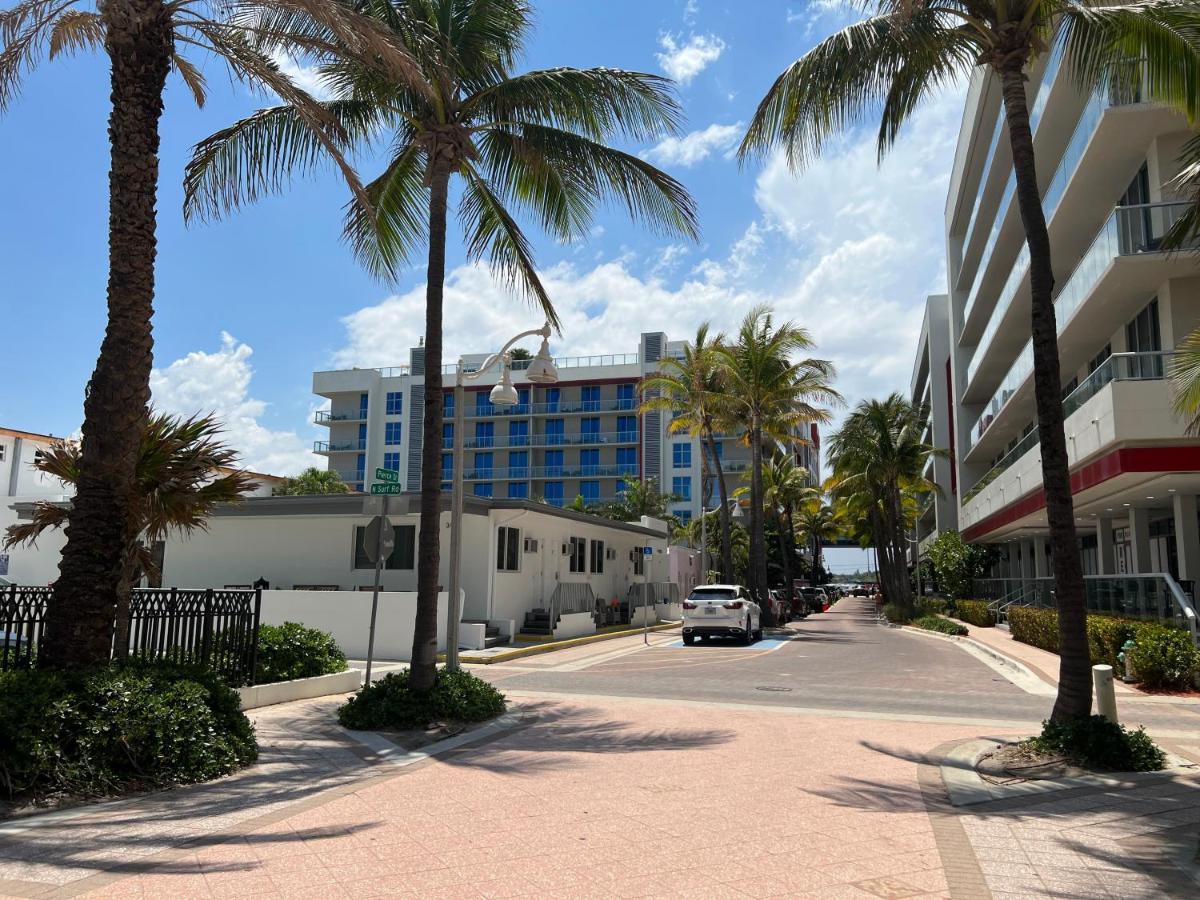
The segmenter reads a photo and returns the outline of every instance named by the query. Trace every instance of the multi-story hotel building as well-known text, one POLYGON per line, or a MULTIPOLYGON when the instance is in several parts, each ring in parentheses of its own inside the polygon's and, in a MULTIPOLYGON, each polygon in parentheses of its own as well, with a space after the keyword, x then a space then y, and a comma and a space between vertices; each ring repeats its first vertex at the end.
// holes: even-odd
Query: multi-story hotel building
MULTIPOLYGON (((663 333, 642 334, 638 353, 555 359, 560 380, 554 385, 534 385, 523 378, 523 361, 514 361, 513 381, 521 399, 514 407, 493 406, 488 396, 500 372, 485 373, 465 390, 464 478, 469 492, 482 497, 543 500, 562 507, 581 495, 589 506, 614 502, 627 480, 655 478, 660 490, 683 498, 671 508, 685 522, 700 511, 703 450, 697 438, 669 433, 670 417, 658 412, 639 414, 638 382, 657 370, 663 357, 683 354, 684 342, 669 341, 663 333)), ((330 400, 330 408, 317 414, 316 422, 329 427, 330 437, 314 447, 353 489, 364 490, 376 467, 396 470, 406 491, 419 491, 422 442, 424 349, 413 348, 408 366, 317 372, 313 378, 313 392, 330 400)), ((717 448, 731 493, 749 467, 749 450, 733 436, 719 438, 717 448)), ((443 477, 448 481, 452 475, 454 365, 446 366, 443 477)), ((797 445, 797 460, 818 478, 815 427, 808 443, 797 445)), ((467 369, 481 365, 487 354, 473 354, 462 358, 467 369)), ((708 507, 717 505, 715 486, 708 507)))
POLYGON ((931 491, 922 498, 916 528, 918 541, 923 545, 935 538, 939 532, 957 529, 958 500, 956 476, 953 457, 954 437, 953 389, 949 323, 949 296, 934 295, 927 298, 910 389, 912 401, 927 413, 927 425, 923 435, 923 442, 949 451, 944 455, 931 456, 922 475, 926 480, 938 486, 938 490, 931 491))
MULTIPOLYGON (((1052 245, 1066 435, 1085 571, 1090 574, 1167 573, 1185 585, 1200 578, 1200 531, 1196 508, 1200 486, 1200 442, 1186 435, 1185 423, 1173 414, 1167 374, 1173 348, 1200 323, 1200 266, 1195 255, 1163 253, 1160 242, 1183 208, 1170 194, 1179 152, 1189 135, 1183 116, 1133 95, 1081 92, 1056 51, 1033 72, 1028 89, 1039 182, 1052 245)), ((1003 575, 1027 578, 1051 574, 1033 390, 1028 254, 1016 204, 1010 151, 997 81, 979 69, 970 87, 954 162, 945 218, 949 284, 944 319, 931 300, 913 380, 914 396, 928 389, 936 412, 947 373, 953 393, 941 420, 949 429, 948 438, 936 442, 953 453, 953 470, 937 469, 943 496, 953 498, 958 527, 969 541, 1004 545, 1003 575), (946 328, 944 345, 932 332, 946 328)), ((936 527, 945 528, 939 503, 936 527)))

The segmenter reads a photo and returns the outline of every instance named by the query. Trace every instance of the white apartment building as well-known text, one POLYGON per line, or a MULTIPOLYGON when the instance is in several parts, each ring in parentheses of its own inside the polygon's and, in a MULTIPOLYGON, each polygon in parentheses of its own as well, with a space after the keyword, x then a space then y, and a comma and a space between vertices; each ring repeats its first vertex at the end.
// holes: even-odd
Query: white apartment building
MULTIPOLYGON (((1072 483, 1085 571, 1093 575, 1168 573, 1187 588, 1200 577, 1200 531, 1196 508, 1200 486, 1200 442, 1185 435, 1184 423, 1172 413, 1169 386, 1164 379, 1173 347, 1200 323, 1200 266, 1195 255, 1162 253, 1160 241, 1183 207, 1170 196, 1169 181, 1177 171, 1177 156, 1189 133, 1182 116, 1136 97, 1081 93, 1056 50, 1035 72, 1028 89, 1040 187, 1053 249, 1056 312, 1072 483)), ((948 289, 946 350, 935 350, 939 315, 930 303, 913 382, 914 395, 930 388, 936 411, 942 374, 940 357, 948 353, 953 402, 945 412, 950 437, 937 443, 953 452, 953 471, 937 473, 944 494, 955 499, 958 526, 969 541, 1004 545, 1000 575, 1029 578, 1051 574, 1033 391, 1028 254, 1016 204, 1010 152, 997 81, 979 69, 969 89, 946 207, 948 289)))
MULTIPOLYGON (((626 481, 653 477, 661 490, 681 497, 671 511, 685 522, 698 513, 701 505, 702 448, 698 438, 669 433, 670 417, 658 412, 639 414, 638 384, 667 356, 681 356, 686 343, 668 340, 663 333, 644 333, 637 353, 556 358, 560 381, 552 385, 534 385, 523 378, 524 361, 514 361, 513 380, 521 398, 516 406, 503 408, 490 404, 489 393, 500 373, 487 372, 465 390, 464 479, 468 495, 501 499, 539 499, 561 507, 581 495, 589 506, 614 502, 626 481)), ((329 409, 317 412, 316 423, 329 427, 329 439, 313 446, 352 489, 366 490, 376 467, 396 470, 406 491, 420 490, 424 377, 424 349, 412 348, 408 365, 378 369, 354 369, 313 373, 313 392, 329 400, 329 409)), ((749 452, 736 437, 718 438, 717 449, 731 493, 749 467, 749 452)), ((446 407, 443 434, 443 475, 447 489, 452 473, 454 364, 444 366, 446 407)), ((816 432, 813 428, 808 442, 797 446, 797 460, 818 479, 816 432)), ((467 369, 481 365, 488 353, 464 356, 467 369)), ((717 489, 710 484, 709 509, 716 505, 717 489)))
POLYGON ((953 392, 949 321, 949 297, 945 295, 932 295, 927 298, 910 388, 911 401, 927 411, 927 427, 923 435, 924 442, 948 451, 947 455, 931 457, 923 473, 924 477, 939 488, 923 497, 917 522, 917 538, 922 548, 941 532, 957 529, 958 513, 957 480, 954 463, 953 392))
MULTIPOLYGON (((8 428, 0 427, 0 535, 18 520, 13 504, 41 500, 66 500, 69 496, 61 482, 35 468, 34 464, 56 439, 55 436, 8 428)), ((29 579, 26 583, 46 583, 43 577, 50 569, 34 559, 36 554, 18 549, 0 551, 0 583, 29 579)))

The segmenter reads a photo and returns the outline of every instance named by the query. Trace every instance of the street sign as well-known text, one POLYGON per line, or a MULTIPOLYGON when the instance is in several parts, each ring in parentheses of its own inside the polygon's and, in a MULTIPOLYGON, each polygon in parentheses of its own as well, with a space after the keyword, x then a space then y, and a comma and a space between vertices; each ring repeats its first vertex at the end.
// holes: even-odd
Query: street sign
POLYGON ((381 482, 396 483, 398 482, 398 472, 390 469, 382 468, 375 468, 375 478, 381 482))
POLYGON ((394 528, 388 519, 377 515, 366 527, 363 540, 363 550, 369 562, 374 563, 380 558, 386 558, 392 551, 394 547, 394 528))
POLYGON ((644 556, 651 556, 653 553, 653 548, 650 546, 645 546, 641 549, 644 556))
POLYGON ((370 493, 374 495, 397 495, 402 493, 402 489, 400 485, 396 483, 375 483, 371 485, 370 493))

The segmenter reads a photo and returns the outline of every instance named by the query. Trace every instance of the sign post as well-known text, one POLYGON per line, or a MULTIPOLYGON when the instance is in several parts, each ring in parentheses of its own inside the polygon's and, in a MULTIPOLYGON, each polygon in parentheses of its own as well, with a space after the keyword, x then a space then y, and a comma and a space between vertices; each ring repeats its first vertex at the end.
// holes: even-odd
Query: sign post
MULTIPOLYGON (((363 549, 368 559, 374 563, 374 575, 365 679, 365 685, 369 687, 371 680, 378 601, 381 583, 381 573, 385 558, 390 555, 394 547, 394 529, 388 518, 388 503, 390 491, 376 491, 376 487, 399 487, 399 485, 388 485, 372 484, 372 493, 383 493, 382 514, 373 518, 365 529, 363 541, 363 549)), ((376 476, 387 470, 376 469, 376 476)))
POLYGON ((650 575, 650 564, 652 560, 653 549, 650 545, 642 547, 643 559, 644 581, 643 588, 644 592, 643 599, 643 632, 644 644, 648 646, 648 629, 649 625, 648 610, 650 575))

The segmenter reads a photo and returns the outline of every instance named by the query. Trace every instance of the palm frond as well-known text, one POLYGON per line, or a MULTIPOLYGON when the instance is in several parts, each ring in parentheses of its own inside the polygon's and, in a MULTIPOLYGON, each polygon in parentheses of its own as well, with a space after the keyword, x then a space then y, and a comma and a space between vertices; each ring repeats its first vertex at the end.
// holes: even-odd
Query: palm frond
POLYGON ((173 53, 171 61, 172 67, 190 91, 197 106, 201 108, 206 104, 206 81, 202 73, 185 57, 178 53, 173 53))
POLYGON ((1178 174, 1170 183, 1170 188, 1176 192, 1190 205, 1179 217, 1165 236, 1163 242, 1163 247, 1168 250, 1193 249, 1200 248, 1200 134, 1191 138, 1184 146, 1179 158, 1180 170, 1178 174))
POLYGON ((49 37, 49 58, 53 59, 61 52, 73 53, 82 50, 92 50, 103 49, 104 41, 104 26, 99 15, 92 12, 80 10, 65 10, 55 22, 49 37))
POLYGON ((19 93, 22 77, 40 62, 57 21, 74 4, 75 0, 26 0, 9 9, 0 11, 0 98, 0 112, 4 111, 19 93))
POLYGON ((1192 435, 1200 435, 1200 329, 1189 334, 1179 346, 1170 366, 1170 378, 1174 394, 1174 403, 1176 414, 1188 421, 1188 433, 1192 435))
POLYGON ((393 281, 398 277, 400 268, 425 241, 427 224, 428 192, 425 180, 425 154, 417 145, 410 143, 399 149, 382 175, 365 187, 371 205, 363 205, 353 198, 347 206, 342 235, 350 245, 357 259, 373 275, 383 281, 393 281))

